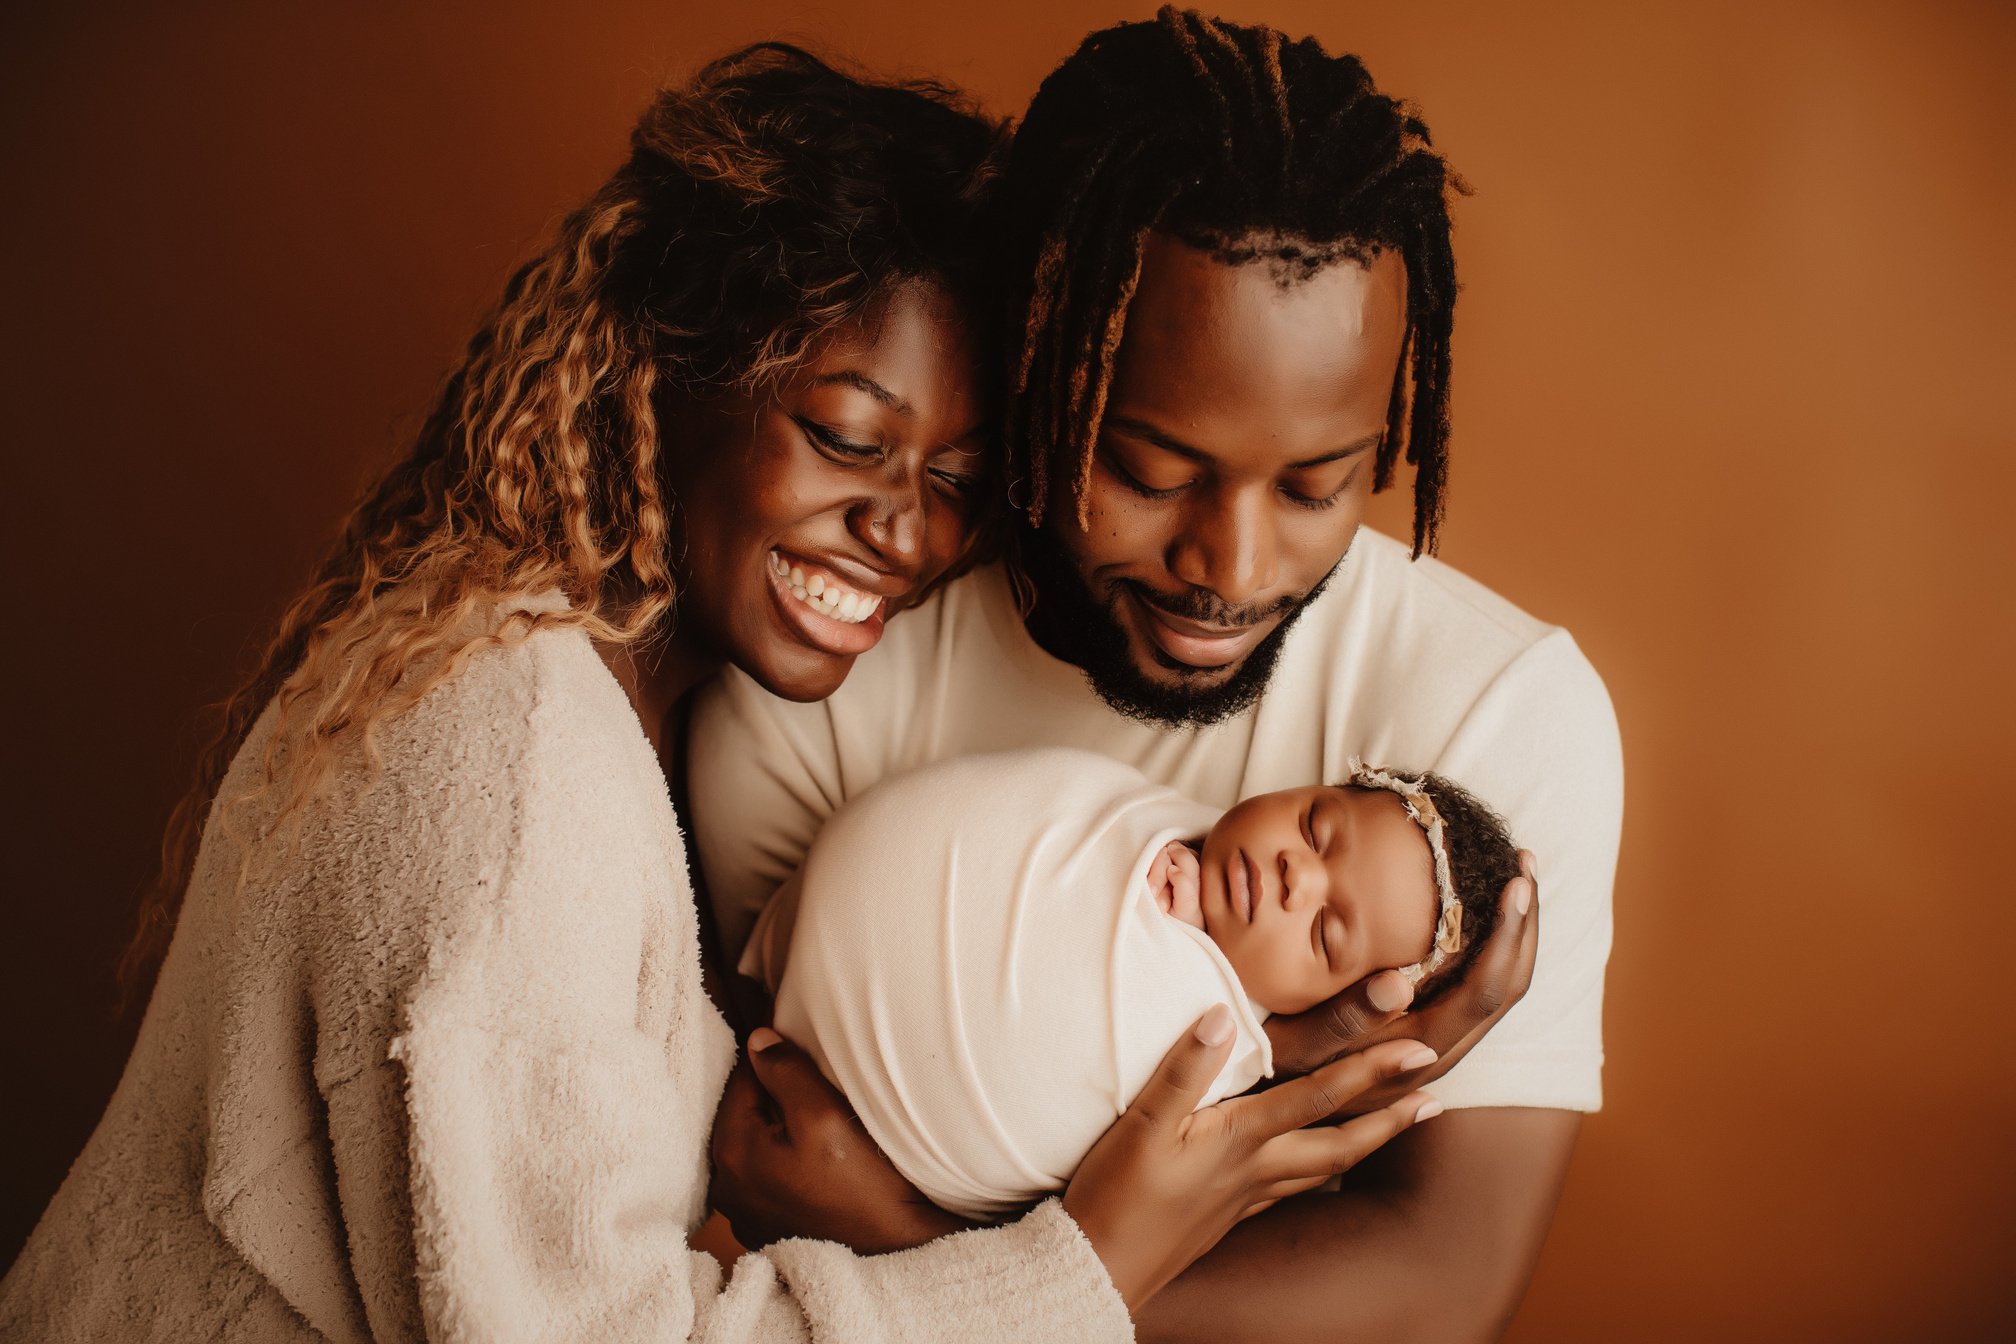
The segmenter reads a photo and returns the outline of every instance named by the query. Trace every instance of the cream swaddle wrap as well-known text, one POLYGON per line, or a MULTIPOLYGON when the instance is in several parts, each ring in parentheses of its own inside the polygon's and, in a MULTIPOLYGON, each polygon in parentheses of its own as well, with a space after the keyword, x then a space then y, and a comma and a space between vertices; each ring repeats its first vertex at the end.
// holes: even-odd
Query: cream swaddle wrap
POLYGON ((1272 1070, 1268 1042, 1230 964, 1205 933, 1161 912, 1145 880, 1150 862, 1168 841, 1201 836, 1220 814, 1097 754, 1070 749, 1040 749, 956 758, 882 781, 838 811, 821 831, 798 876, 769 904, 743 959, 742 970, 773 987, 776 1030, 809 1051, 898 1169, 936 1204, 969 1217, 999 1216, 1062 1187, 1183 1033, 1216 1002, 1231 1005, 1237 1030, 1232 1056, 1205 1097, 1205 1105, 1242 1091, 1272 1070))

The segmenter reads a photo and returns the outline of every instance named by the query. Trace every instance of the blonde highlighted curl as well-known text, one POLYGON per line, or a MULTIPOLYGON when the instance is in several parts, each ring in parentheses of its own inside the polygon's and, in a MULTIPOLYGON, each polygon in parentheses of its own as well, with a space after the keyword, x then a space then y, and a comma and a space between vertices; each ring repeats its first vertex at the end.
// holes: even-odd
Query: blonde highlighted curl
POLYGON ((306 591, 290 605, 249 679, 222 706, 221 723, 164 834, 161 868, 120 971, 129 994, 142 986, 165 952, 215 796, 233 758, 270 702, 276 716, 263 753, 261 790, 282 790, 276 827, 299 815, 353 745, 375 766, 377 730, 453 676, 475 652, 552 627, 577 627, 605 645, 637 645, 667 635, 676 610, 674 503, 662 487, 655 397, 771 388, 797 366, 815 341, 863 314, 896 283, 929 279, 983 321, 993 305, 981 238, 1004 132, 940 85, 862 82, 786 44, 760 44, 710 63, 687 86, 661 91, 632 132, 630 159, 508 283, 502 302, 472 340, 410 452, 365 493, 306 591), (557 588, 569 606, 489 620, 489 613, 557 588))

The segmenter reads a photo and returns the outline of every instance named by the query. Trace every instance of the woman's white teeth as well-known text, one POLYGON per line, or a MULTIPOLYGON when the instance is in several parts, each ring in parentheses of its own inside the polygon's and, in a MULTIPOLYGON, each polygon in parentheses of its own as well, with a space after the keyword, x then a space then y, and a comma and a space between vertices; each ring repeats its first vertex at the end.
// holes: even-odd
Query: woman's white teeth
POLYGON ((828 617, 846 623, 858 623, 874 613, 881 604, 881 596, 849 591, 823 574, 815 573, 808 577, 801 567, 789 564, 773 551, 770 556, 771 569, 785 581, 794 597, 828 617))

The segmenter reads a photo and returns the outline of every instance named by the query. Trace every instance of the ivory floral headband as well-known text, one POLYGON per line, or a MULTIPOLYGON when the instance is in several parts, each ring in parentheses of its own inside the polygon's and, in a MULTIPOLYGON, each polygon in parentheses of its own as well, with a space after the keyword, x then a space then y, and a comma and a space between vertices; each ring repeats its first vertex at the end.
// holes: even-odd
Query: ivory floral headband
POLYGON ((1463 948, 1463 907, 1459 903, 1452 879, 1445 840, 1445 825, 1426 789, 1415 779, 1378 767, 1371 767, 1354 757, 1348 761, 1351 785, 1388 790, 1399 796, 1410 818, 1422 828, 1430 848, 1439 901, 1433 944, 1427 958, 1399 970, 1411 983, 1417 986, 1463 948))

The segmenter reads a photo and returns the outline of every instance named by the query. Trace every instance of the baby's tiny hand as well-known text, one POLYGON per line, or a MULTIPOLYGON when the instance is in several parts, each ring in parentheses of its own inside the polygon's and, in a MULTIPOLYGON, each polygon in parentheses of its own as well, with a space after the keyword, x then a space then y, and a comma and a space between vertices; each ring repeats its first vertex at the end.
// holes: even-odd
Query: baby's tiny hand
POLYGON ((1152 860, 1148 875, 1149 884, 1160 910, 1201 930, 1204 926, 1201 910, 1200 868, 1196 853, 1181 842, 1171 842, 1152 860))

